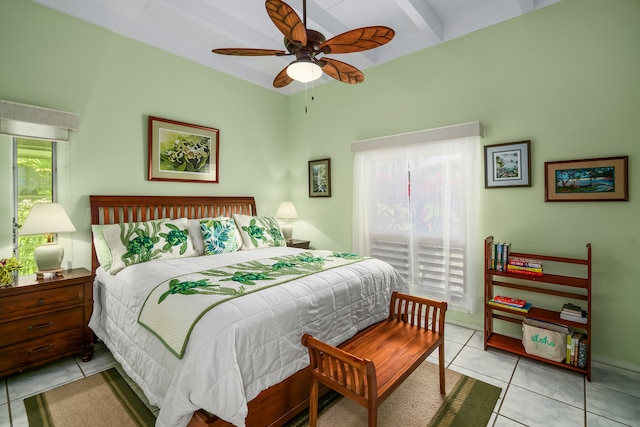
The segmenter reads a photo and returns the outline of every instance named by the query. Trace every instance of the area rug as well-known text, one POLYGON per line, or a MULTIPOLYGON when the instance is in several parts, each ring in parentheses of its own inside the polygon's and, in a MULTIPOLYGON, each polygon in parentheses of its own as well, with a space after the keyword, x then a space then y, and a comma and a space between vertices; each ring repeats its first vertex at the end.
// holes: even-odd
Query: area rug
MULTIPOLYGON (((402 384, 378 409, 378 427, 485 427, 489 421, 501 391, 500 388, 447 369, 445 373, 445 396, 439 393, 438 366, 426 361, 412 373, 402 384)), ((367 427, 367 409, 333 392, 329 392, 319 401, 318 427, 367 427)), ((289 427, 300 427, 308 425, 308 410, 286 425, 289 427)))
POLYGON ((25 406, 30 427, 95 427, 118 426, 126 427, 133 426, 152 427, 155 423, 155 416, 129 386, 125 380, 115 368, 107 370, 73 382, 35 396, 24 399, 25 406))

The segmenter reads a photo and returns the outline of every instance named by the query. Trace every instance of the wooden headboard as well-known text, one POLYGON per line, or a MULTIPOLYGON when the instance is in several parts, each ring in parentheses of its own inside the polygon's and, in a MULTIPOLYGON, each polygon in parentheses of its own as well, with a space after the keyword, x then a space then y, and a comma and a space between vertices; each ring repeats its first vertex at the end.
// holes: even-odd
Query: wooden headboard
MULTIPOLYGON (((110 224, 147 221, 155 219, 168 218, 172 219, 185 217, 193 219, 222 216, 231 216, 235 214, 256 215, 256 205, 253 197, 225 197, 191 196, 129 196, 107 195, 90 195, 91 224, 110 224)), ((94 245, 92 245, 92 272, 99 266, 94 245)))

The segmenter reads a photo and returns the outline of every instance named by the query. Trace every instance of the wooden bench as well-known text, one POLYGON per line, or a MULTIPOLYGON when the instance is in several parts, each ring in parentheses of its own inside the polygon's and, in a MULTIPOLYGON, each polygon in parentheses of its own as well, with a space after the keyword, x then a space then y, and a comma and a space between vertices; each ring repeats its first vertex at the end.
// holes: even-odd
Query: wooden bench
POLYGON ((312 373, 312 384, 310 396, 310 404, 309 427, 315 427, 317 419, 319 382, 368 409, 368 427, 377 426, 377 407, 439 346, 439 371, 440 393, 445 394, 444 337, 445 313, 447 309, 447 303, 394 292, 391 296, 389 318, 371 326, 337 348, 318 340, 306 333, 302 338, 302 343, 308 348, 312 373))

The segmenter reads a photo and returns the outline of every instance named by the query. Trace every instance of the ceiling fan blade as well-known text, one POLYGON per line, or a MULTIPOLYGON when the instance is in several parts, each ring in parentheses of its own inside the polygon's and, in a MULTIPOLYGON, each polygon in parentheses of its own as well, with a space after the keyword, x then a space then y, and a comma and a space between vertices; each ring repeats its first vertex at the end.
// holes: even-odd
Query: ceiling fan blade
POLYGON ((394 30, 390 28, 382 26, 370 26, 351 30, 333 37, 319 45, 319 51, 335 54, 340 53, 347 53, 358 52, 376 48, 385 44, 392 40, 395 34, 394 30))
POLYGON ((247 48, 221 48, 219 49, 213 49, 212 52, 218 54, 228 55, 243 56, 283 56, 289 54, 282 50, 259 49, 247 48))
POLYGON ((294 10, 287 4, 279 0, 266 0, 265 6, 268 14, 275 25, 289 41, 298 44, 305 47, 307 43, 307 34, 304 24, 294 10))
POLYGON ((350 84, 356 84, 364 81, 364 74, 356 68, 346 63, 326 57, 321 59, 318 64, 324 63, 321 67, 323 71, 333 78, 342 82, 350 84))
POLYGON ((287 72, 288 64, 275 78, 273 84, 273 86, 277 88, 281 88, 290 84, 293 80, 292 78, 288 76, 287 72))

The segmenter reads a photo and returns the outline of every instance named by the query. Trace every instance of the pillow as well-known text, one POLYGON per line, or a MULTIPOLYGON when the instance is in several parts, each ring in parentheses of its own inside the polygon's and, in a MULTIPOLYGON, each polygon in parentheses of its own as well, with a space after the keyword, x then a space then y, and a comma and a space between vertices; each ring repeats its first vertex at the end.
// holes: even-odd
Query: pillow
POLYGON ((93 240, 97 258, 99 263, 105 270, 109 271, 111 264, 111 255, 110 250, 104 236, 103 229, 106 225, 91 225, 92 230, 93 240))
POLYGON ((197 254, 189 237, 188 220, 184 218, 173 220, 165 219, 134 223, 104 225, 102 231, 110 251, 112 264, 109 273, 114 274, 130 265, 158 259, 169 259, 196 256, 197 254))
POLYGON ((251 216, 235 214, 234 217, 237 227, 242 237, 243 244, 242 249, 245 250, 255 249, 273 246, 286 246, 286 242, 280 227, 280 225, 276 218, 270 217, 251 216))
POLYGON ((204 255, 211 255, 238 251, 242 244, 242 239, 232 218, 224 217, 200 219, 201 234, 203 241, 204 255))
POLYGON ((189 219, 188 222, 189 233, 189 237, 191 238, 194 250, 196 251, 198 255, 204 255, 204 247, 202 233, 200 226, 200 219, 189 219))

